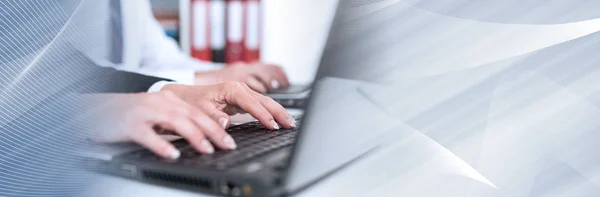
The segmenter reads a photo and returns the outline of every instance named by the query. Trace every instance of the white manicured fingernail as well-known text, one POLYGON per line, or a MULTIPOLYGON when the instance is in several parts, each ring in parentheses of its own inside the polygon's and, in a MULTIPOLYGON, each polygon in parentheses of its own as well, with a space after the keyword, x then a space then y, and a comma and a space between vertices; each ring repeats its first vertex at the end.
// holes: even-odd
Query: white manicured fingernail
POLYGON ((223 139, 223 143, 227 144, 225 145, 232 150, 236 149, 237 147, 237 146, 233 139, 230 135, 226 135, 223 139))
POLYGON ((272 124, 274 129, 276 130, 280 129, 279 125, 273 120, 272 119, 271 124, 272 124))
POLYGON ((205 139, 201 142, 201 146, 204 151, 209 154, 213 154, 215 150, 214 149, 214 148, 209 141, 205 139))
POLYGON ((287 120, 288 118, 288 123, 293 127, 297 127, 297 123, 295 119, 293 117, 289 116, 288 116, 287 120))
POLYGON ((219 120, 219 124, 220 123, 222 128, 225 129, 227 128, 228 124, 228 120, 225 118, 220 118, 219 120))
POLYGON ((278 81, 274 80, 272 80, 271 83, 271 87, 275 89, 278 89, 279 88, 279 84, 278 81))
POLYGON ((171 147, 169 151, 168 150, 170 159, 178 159, 180 157, 181 153, 180 151, 172 147, 171 147))

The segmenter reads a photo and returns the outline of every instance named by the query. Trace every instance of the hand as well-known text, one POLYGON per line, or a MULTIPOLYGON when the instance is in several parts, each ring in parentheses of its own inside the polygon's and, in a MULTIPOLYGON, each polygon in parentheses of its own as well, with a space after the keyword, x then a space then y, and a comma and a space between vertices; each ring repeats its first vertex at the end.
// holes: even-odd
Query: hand
POLYGON ((211 85, 228 81, 237 81, 245 84, 252 89, 261 93, 265 93, 281 87, 289 87, 289 82, 285 73, 281 67, 277 66, 258 63, 253 64, 235 63, 236 64, 231 64, 219 70, 207 72, 200 72, 195 74, 196 85, 211 85))
POLYGON ((226 128, 230 120, 228 116, 240 113, 248 113, 257 119, 267 128, 275 130, 280 128, 280 125, 285 128, 291 128, 296 126, 295 119, 279 104, 272 99, 262 95, 250 89, 247 85, 237 82, 232 81, 212 86, 190 86, 174 84, 170 84, 163 87, 162 91, 169 91, 174 93, 188 103, 196 107, 208 115, 214 120, 226 128))
POLYGON ((204 112, 182 100, 174 94, 167 91, 156 93, 148 93, 124 95, 115 95, 109 97, 109 102, 110 114, 103 115, 102 117, 106 117, 110 124, 103 123, 106 128, 96 133, 93 139, 104 142, 127 141, 133 141, 147 148, 151 151, 165 158, 177 159, 180 155, 180 151, 167 141, 158 135, 167 133, 179 135, 186 139, 195 149, 202 153, 209 154, 214 152, 213 144, 223 149, 235 149, 236 145, 231 136, 226 133, 223 127, 216 122, 204 112))

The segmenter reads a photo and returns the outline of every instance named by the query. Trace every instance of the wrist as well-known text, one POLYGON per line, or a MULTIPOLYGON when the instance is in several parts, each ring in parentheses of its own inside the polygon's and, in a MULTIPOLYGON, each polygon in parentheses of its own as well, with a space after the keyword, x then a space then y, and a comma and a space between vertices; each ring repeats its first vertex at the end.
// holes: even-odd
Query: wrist
POLYGON ((175 82, 169 81, 161 81, 154 83, 147 91, 147 93, 152 93, 161 91, 164 87, 165 86, 171 84, 175 84, 175 82))
POLYGON ((182 89, 183 88, 187 85, 184 85, 172 83, 173 84, 168 84, 164 85, 160 91, 168 91, 176 94, 178 96, 182 89))

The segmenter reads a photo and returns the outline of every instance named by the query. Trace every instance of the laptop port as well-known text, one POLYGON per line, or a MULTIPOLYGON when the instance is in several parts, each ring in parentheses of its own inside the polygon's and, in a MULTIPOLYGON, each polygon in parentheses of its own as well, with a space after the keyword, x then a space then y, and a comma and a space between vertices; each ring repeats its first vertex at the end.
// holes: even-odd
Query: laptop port
POLYGON ((135 177, 137 174, 137 167, 135 165, 127 164, 122 164, 121 166, 121 170, 123 173, 123 174, 131 177, 135 177))
POLYGON ((242 188, 243 195, 246 196, 251 196, 253 192, 252 187, 248 184, 244 184, 242 188))
POLYGON ((229 196, 237 197, 242 196, 242 187, 241 189, 238 185, 228 181, 223 181, 220 186, 220 190, 221 194, 229 196))
POLYGON ((231 184, 226 181, 223 181, 220 185, 220 190, 221 194, 226 195, 226 196, 230 194, 231 188, 231 184))
POLYGON ((242 193, 240 188, 238 187, 232 187, 231 190, 231 195, 235 197, 241 196, 242 193))
POLYGON ((184 186, 196 188, 208 191, 210 190, 215 186, 211 180, 201 177, 191 176, 164 172, 151 170, 145 170, 141 172, 143 178, 150 181, 157 182, 167 183, 184 186))

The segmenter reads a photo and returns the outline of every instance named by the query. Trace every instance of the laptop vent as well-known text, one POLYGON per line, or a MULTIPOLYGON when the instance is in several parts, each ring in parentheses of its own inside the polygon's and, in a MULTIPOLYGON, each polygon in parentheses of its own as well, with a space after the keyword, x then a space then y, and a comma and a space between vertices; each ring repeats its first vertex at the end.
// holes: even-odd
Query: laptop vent
POLYGON ((172 184, 192 187, 200 189, 204 189, 209 190, 213 188, 213 183, 209 180, 197 177, 178 175, 150 170, 146 170, 142 172, 143 177, 148 180, 155 181, 172 184))

